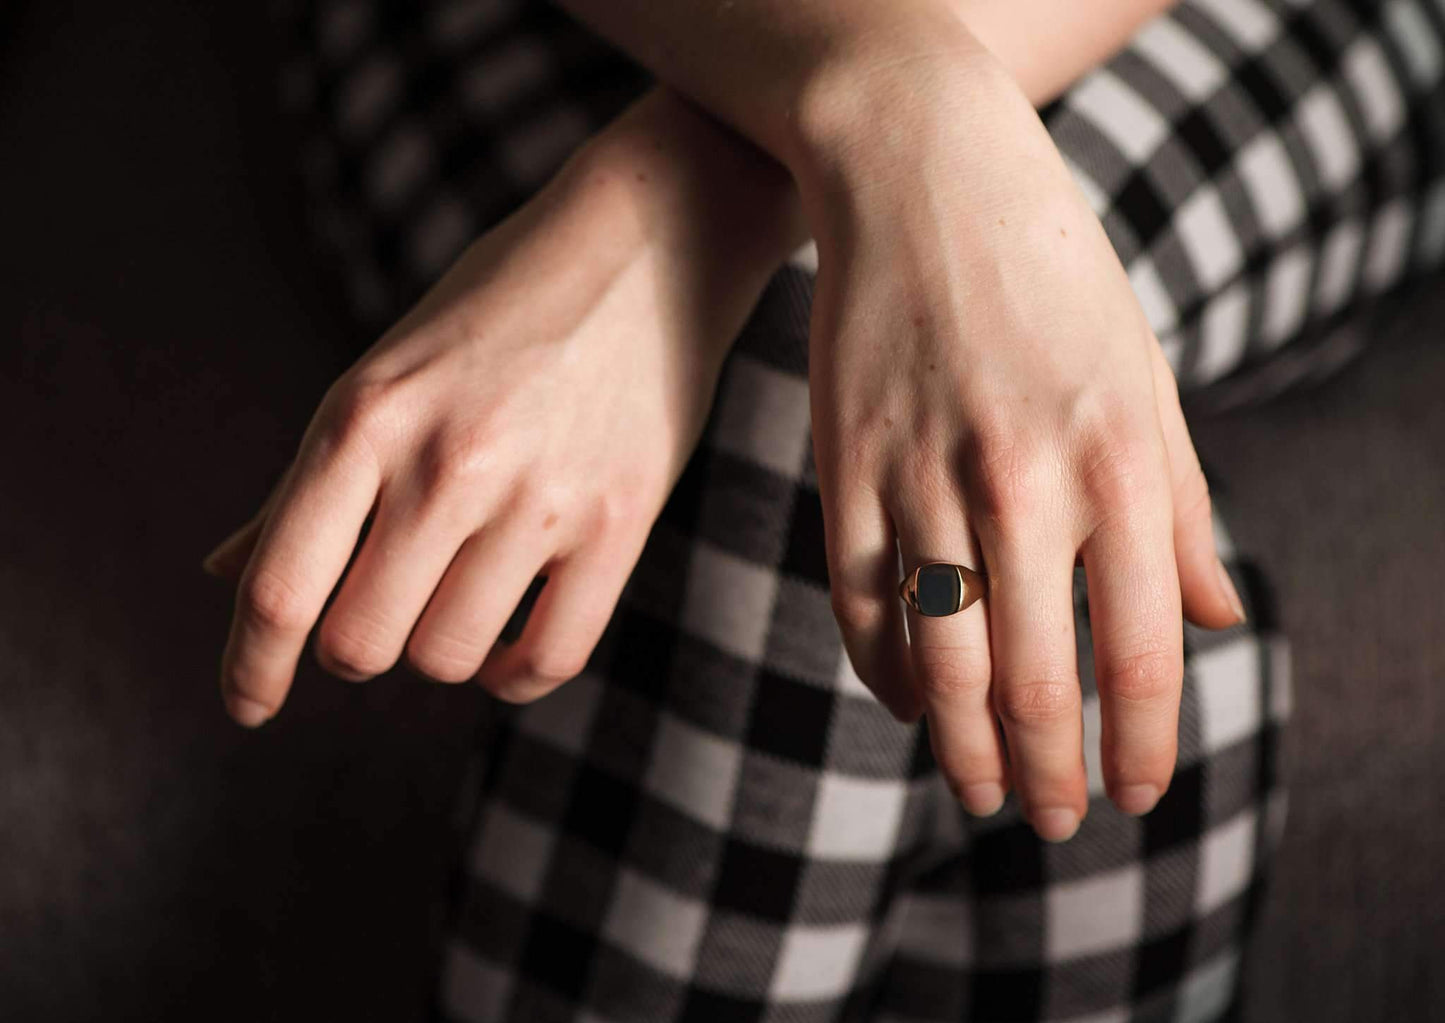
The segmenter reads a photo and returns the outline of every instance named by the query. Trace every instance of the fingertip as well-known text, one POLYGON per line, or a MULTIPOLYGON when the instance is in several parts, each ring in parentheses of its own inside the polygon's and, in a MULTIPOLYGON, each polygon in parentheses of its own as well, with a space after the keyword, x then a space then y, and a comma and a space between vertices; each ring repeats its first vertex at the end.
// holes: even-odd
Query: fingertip
POLYGON ((1224 597, 1235 617, 1235 624, 1242 624, 1246 619, 1246 613, 1240 596, 1226 567, 1221 559, 1216 558, 1216 563, 1220 589, 1224 597))
POLYGON ((262 725, 273 716, 273 712, 263 704, 238 694, 229 693, 224 696, 225 707, 231 718, 238 724, 252 730, 262 725))

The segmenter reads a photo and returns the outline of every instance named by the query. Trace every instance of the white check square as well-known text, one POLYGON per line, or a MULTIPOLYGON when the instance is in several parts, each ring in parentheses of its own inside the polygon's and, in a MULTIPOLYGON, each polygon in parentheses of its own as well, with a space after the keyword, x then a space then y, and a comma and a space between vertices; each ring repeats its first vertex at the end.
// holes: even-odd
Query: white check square
POLYGON ((809 437, 810 403, 806 379, 793 374, 784 373, 746 355, 732 358, 716 405, 713 446, 755 464, 763 466, 791 480, 797 479, 802 471, 809 437))
POLYGON ((620 872, 604 925, 604 936, 647 965, 669 976, 685 979, 691 976, 706 919, 706 907, 624 868, 620 872))
POLYGON ((1260 726, 1262 710, 1259 697, 1259 650, 1257 641, 1251 637, 1242 638, 1196 654, 1192 662, 1201 711, 1202 746, 1207 754, 1219 751, 1257 732, 1260 726))
POLYGON ((1081 80, 1067 95, 1067 103, 1077 110, 1115 145, 1131 164, 1143 164, 1171 131, 1167 121, 1136 92, 1106 68, 1099 68, 1081 80))
POLYGON ((851 987, 866 944, 867 932, 863 924, 847 924, 830 927, 790 927, 785 934, 782 949, 771 983, 771 996, 780 1001, 815 1001, 837 997, 851 987))
POLYGON ((1211 830, 1200 844, 1200 859, 1196 895, 1196 908, 1199 914, 1206 914, 1224 904, 1242 892, 1249 882, 1254 866, 1256 814, 1251 806, 1227 822, 1211 830))
POLYGON ((661 800, 719 831, 727 830, 742 756, 736 744, 704 731, 667 713, 660 716, 654 751, 645 782, 647 789, 661 800))
POLYGON ((1143 926, 1144 878, 1142 864, 1132 863, 1116 871, 1050 886, 1045 895, 1047 961, 1058 962, 1079 956, 1125 948, 1137 942, 1143 926))
POLYGON ((699 538, 693 545, 681 616, 683 627, 689 632, 745 660, 761 662, 772 612, 777 578, 772 568, 745 560, 699 538))
POLYGON ((539 891, 551 858, 553 835, 548 829, 498 803, 493 803, 488 808, 476 836, 472 858, 472 872, 526 904, 534 902, 539 891))
POLYGON ((1230 223, 1217 190, 1208 184, 1200 187, 1179 209, 1176 220, 1176 230, 1202 288, 1207 292, 1215 292, 1238 271, 1244 260, 1237 236, 1230 223))
POLYGON ((875 862, 887 859, 893 851, 908 792, 906 780, 877 780, 825 773, 819 784, 809 840, 809 854, 819 859, 875 862))

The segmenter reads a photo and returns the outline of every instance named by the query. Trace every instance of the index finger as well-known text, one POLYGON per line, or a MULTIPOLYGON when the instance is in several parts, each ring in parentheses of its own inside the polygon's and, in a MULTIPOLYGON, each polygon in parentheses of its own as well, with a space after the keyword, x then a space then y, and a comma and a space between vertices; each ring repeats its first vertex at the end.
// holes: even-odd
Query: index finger
POLYGON ((221 666, 221 691, 228 713, 240 724, 254 728, 273 716, 285 700, 308 635, 347 564, 379 488, 380 469, 365 448, 354 443, 305 443, 285 479, 238 587, 235 611, 221 666))

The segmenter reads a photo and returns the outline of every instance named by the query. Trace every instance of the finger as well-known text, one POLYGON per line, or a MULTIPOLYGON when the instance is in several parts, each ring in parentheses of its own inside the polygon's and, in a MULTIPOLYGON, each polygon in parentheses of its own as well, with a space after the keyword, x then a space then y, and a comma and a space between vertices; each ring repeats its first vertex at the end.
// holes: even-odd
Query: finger
POLYGON ((249 559, 287 475, 284 471, 281 476, 271 488, 261 506, 251 518, 214 548, 202 561, 202 569, 212 575, 225 579, 235 579, 239 577, 249 559))
MULTIPOLYGON (((537 699, 582 673, 616 607, 622 591, 641 554, 647 531, 631 530, 632 536, 619 528, 617 537, 601 535, 545 566, 546 581, 515 643, 493 647, 477 678, 494 695, 509 702, 520 703, 537 699)), ((522 590, 516 590, 511 603, 514 607, 522 590)))
POLYGON ((1173 538, 1184 615, 1197 625, 1208 628, 1226 628, 1244 621, 1245 611, 1233 584, 1217 552, 1209 488, 1180 406, 1177 382, 1157 343, 1151 339, 1160 422, 1169 458, 1175 516, 1173 538))
POLYGON ((825 540, 831 604, 845 650, 855 674, 897 720, 912 723, 923 713, 911 671, 903 605, 898 595, 899 552, 892 522, 876 491, 844 477, 823 489, 825 540))
POLYGON ((492 499, 484 494, 442 489, 425 480, 421 472, 413 472, 384 487, 372 526, 316 636, 316 657, 329 672, 356 682, 390 671, 400 658, 413 629, 456 554, 479 522, 486 520, 492 499))
POLYGON ((1176 759, 1178 718, 1183 678, 1182 620, 1167 485, 1161 478, 1156 496, 1138 492, 1140 484, 1135 480, 1136 503, 1108 517, 1083 543, 1096 679, 1101 704, 1101 765, 1109 796, 1122 811, 1135 814, 1149 812, 1169 785, 1176 759))
POLYGON ((235 580, 240 576, 256 545, 266 520, 265 514, 259 512, 224 540, 206 556, 202 563, 203 571, 222 579, 235 580))
POLYGON ((1073 564, 1076 548, 1069 530, 1040 517, 1009 522, 985 518, 976 523, 989 577, 989 614, 993 704, 1007 739, 1010 774, 1026 816, 1042 838, 1060 842, 1072 836, 1087 811, 1087 788, 1082 745, 1082 705, 1074 631, 1073 564))
POLYGON ((255 727, 274 715, 284 701, 307 636, 353 552, 360 530, 372 507, 380 481, 376 462, 364 445, 341 443, 306 443, 283 481, 272 512, 268 515, 238 587, 236 610, 222 659, 221 686, 228 711, 239 724, 255 727))
POLYGON ((442 682, 462 682, 474 679, 522 596, 553 551, 544 544, 544 533, 533 515, 507 509, 462 543, 406 644, 407 661, 419 673, 442 682))
MULTIPOLYGON (((1009 783, 1001 732, 990 699, 992 669, 985 599, 974 605, 947 617, 932 617, 906 610, 911 658, 917 687, 924 705, 933 755, 956 797, 975 815, 993 815, 1002 805, 1009 783)), ((931 502, 917 499, 923 495, 902 490, 894 510, 905 573, 926 562, 951 562, 982 570, 984 563, 960 496, 950 495, 931 502)))

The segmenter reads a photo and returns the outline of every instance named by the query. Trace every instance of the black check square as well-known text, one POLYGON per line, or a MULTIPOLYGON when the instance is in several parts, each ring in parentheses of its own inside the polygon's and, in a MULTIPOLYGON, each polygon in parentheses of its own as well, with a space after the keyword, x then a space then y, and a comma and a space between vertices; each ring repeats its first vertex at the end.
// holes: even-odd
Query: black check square
POLYGON ((759 673, 746 741, 749 748, 808 765, 823 764, 836 694, 765 669, 759 673))
POLYGON ((763 848, 745 841, 730 839, 726 843, 713 896, 714 906, 750 916, 780 922, 786 921, 791 916, 803 865, 800 856, 763 848))

